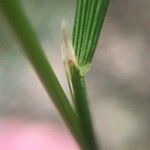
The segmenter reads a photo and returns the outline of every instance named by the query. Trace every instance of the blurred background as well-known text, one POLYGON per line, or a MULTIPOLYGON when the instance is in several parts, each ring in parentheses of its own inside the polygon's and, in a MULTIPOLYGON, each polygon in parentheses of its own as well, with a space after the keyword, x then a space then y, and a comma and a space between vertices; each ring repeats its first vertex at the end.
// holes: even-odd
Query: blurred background
MULTIPOLYGON (((92 68, 86 77, 89 96, 89 103, 97 136, 104 150, 150 150, 150 61, 150 0, 114 0, 110 2, 109 7, 100 38, 94 58, 92 68)), ((52 150, 78 150, 78 148, 72 139, 62 120, 57 111, 49 99, 38 78, 25 56, 22 49, 17 43, 0 11, 0 149, 2 150, 13 150, 10 142, 15 143, 12 139, 16 139, 17 144, 22 142, 30 144, 36 142, 47 146, 45 148, 41 146, 45 150, 53 148, 47 148, 51 141, 52 145, 57 141, 57 147, 52 150), (65 147, 58 147, 59 143, 63 144, 65 147), (48 139, 49 136, 49 141, 43 141, 48 139), (10 149, 7 146, 11 145, 10 149)), ((76 0, 20 0, 30 21, 34 28, 49 60, 52 64, 58 77, 66 92, 69 96, 69 92, 66 80, 62 61, 60 48, 61 44, 60 29, 61 22, 65 19, 68 23, 71 34, 73 24, 76 0)), ((23 150, 25 149, 40 150, 40 146, 32 148, 26 144, 22 145, 18 148, 18 144, 14 150, 23 150)))

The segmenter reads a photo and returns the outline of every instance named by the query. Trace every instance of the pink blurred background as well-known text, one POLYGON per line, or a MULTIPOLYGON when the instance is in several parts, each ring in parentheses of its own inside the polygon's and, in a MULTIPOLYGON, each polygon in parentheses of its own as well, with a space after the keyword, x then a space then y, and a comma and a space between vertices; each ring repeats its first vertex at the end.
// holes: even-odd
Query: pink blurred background
POLYGON ((66 129, 63 129, 56 125, 52 124, 37 122, 27 122, 12 118, 11 119, 3 120, 0 121, 0 150, 79 150, 78 146, 77 145, 72 137, 66 129))

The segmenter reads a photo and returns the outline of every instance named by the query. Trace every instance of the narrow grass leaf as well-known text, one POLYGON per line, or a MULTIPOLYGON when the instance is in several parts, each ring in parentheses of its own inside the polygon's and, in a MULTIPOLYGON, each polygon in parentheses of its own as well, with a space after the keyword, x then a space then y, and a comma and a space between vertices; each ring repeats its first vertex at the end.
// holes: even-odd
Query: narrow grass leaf
POLYGON ((88 72, 96 48, 100 34, 104 20, 107 9, 109 2, 109 0, 77 0, 76 14, 75 17, 73 33, 73 47, 76 55, 80 70, 82 76, 83 75, 87 73, 85 72, 88 72))
POLYGON ((11 28, 14 32, 20 43, 25 53, 32 65, 44 86, 46 91, 51 98, 51 99, 60 113, 66 124, 69 128, 72 134, 75 138, 79 144, 82 149, 86 149, 85 146, 86 145, 84 141, 85 141, 82 134, 81 127, 77 113, 75 112, 68 99, 65 93, 56 76, 52 67, 49 63, 45 55, 36 35, 28 19, 25 14, 23 9, 19 2, 19 0, 0 0, 0 9, 4 14, 5 17, 9 23, 11 28))

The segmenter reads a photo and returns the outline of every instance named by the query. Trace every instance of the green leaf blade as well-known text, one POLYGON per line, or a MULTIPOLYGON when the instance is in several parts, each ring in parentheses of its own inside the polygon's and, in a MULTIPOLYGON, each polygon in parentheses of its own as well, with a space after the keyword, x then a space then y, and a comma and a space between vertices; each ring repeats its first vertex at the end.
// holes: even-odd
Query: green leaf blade
POLYGON ((53 69, 45 55, 37 37, 27 17, 26 16, 22 7, 18 0, 0 0, 0 10, 3 12, 6 19, 9 23, 11 28, 19 41, 20 45, 22 46, 25 53, 32 65, 40 79, 47 92, 63 119, 70 130, 72 134, 75 138, 76 140, 79 144, 81 148, 85 149, 86 144, 81 131, 81 126, 79 122, 79 118, 78 115, 73 108, 70 103, 62 87, 59 82, 53 69))
POLYGON ((76 12, 77 16, 76 14, 74 25, 73 36, 73 45, 74 49, 78 62, 79 66, 83 66, 88 64, 91 63, 93 58, 100 34, 104 20, 108 6, 109 2, 109 0, 78 0, 77 4, 76 12), (80 5, 77 5, 79 4, 80 2, 80 5))

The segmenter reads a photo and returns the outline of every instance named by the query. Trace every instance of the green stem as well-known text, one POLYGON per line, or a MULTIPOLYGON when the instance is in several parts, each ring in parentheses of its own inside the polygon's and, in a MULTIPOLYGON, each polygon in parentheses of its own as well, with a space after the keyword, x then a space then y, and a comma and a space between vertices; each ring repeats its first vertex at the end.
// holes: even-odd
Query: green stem
POLYGON ((64 92, 51 66, 48 61, 43 52, 43 50, 28 20, 25 15, 21 6, 18 1, 19 0, 0 0, 0 5, 3 12, 6 18, 10 24, 15 34, 19 40, 24 49, 24 51, 34 68, 38 75, 46 90, 48 94, 52 99, 53 102, 68 126, 73 135, 81 147, 83 150, 85 146, 85 144, 82 134, 78 116, 70 104, 67 97, 64 92))
POLYGON ((92 124, 90 113, 88 105, 88 100, 86 90, 85 84, 84 77, 80 76, 80 74, 79 69, 75 66, 73 62, 70 61, 69 63, 70 67, 71 80, 74 93, 74 97, 75 103, 76 108, 79 115, 82 128, 83 133, 85 138, 88 145, 88 150, 98 150, 98 147, 95 136, 92 124))

